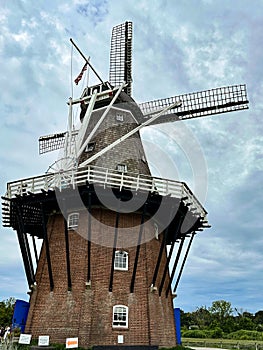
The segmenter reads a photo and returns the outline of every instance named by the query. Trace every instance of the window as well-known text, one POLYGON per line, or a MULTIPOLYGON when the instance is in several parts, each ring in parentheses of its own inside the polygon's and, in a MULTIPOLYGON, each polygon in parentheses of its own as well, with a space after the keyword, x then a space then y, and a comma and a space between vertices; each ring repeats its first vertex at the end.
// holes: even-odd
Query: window
POLYGON ((92 152, 94 150, 95 146, 95 142, 91 142, 87 144, 89 145, 86 146, 85 152, 92 152))
POLYGON ((123 327, 128 328, 128 307, 127 307, 123 305, 115 305, 113 308, 113 319, 112 326, 115 327, 123 327))
POLYGON ((117 170, 118 171, 123 173, 127 172, 127 166, 124 164, 118 164, 116 168, 117 170))
POLYGON ((124 251, 119 251, 119 250, 115 252, 114 267, 115 270, 123 270, 127 271, 128 269, 128 253, 124 251))
POLYGON ((120 122, 123 122, 124 120, 124 116, 121 114, 116 114, 116 120, 120 122))
POLYGON ((78 227, 79 217, 79 213, 75 212, 76 213, 72 213, 68 215, 68 229, 74 229, 78 227))

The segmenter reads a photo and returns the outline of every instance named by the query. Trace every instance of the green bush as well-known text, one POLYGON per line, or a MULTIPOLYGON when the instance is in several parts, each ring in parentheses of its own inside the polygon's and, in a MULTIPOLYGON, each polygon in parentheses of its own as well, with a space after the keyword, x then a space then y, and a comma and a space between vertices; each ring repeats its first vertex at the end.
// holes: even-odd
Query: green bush
POLYGON ((211 331, 211 338, 222 338, 223 336, 223 331, 220 327, 216 327, 212 330, 211 331))
POLYGON ((197 330, 186 330, 188 331, 183 331, 182 333, 182 337, 191 338, 205 338, 207 337, 206 332, 207 331, 197 330))
POLYGON ((227 336, 227 338, 231 339, 244 340, 263 340, 263 333, 259 331, 243 330, 238 330, 238 331, 230 333, 227 336))
POLYGON ((223 336, 223 332, 221 328, 219 327, 215 327, 214 329, 208 330, 195 330, 197 329, 191 330, 182 330, 182 337, 191 338, 214 338, 212 339, 218 338, 222 338, 223 336))

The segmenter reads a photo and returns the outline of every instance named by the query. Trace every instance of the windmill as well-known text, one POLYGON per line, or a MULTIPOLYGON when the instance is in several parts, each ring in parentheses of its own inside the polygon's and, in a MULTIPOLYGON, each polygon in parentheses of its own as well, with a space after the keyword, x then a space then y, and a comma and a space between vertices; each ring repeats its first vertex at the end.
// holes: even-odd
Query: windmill
POLYGON ((14 229, 17 233, 30 292, 30 307, 26 331, 36 337, 44 333, 50 335, 52 342, 64 342, 66 338, 77 336, 82 347, 113 345, 150 347, 157 346, 173 346, 180 341, 175 331, 172 299, 180 279, 195 233, 209 227, 206 216, 207 212, 185 183, 156 177, 151 175, 140 137, 140 130, 149 125, 171 122, 246 109, 248 105, 245 85, 236 85, 198 92, 137 104, 131 96, 132 88, 132 22, 126 22, 113 28, 111 41, 109 82, 103 81, 90 63, 73 42, 85 61, 85 69, 88 64, 100 82, 96 85, 85 87, 80 99, 69 99, 68 131, 40 137, 39 142, 40 154, 62 148, 63 155, 41 176, 14 181, 7 184, 7 192, 3 199, 3 221, 5 225, 14 229), (74 105, 81 105, 79 129, 73 129, 72 112, 74 105), (42 249, 38 255, 35 238, 43 240, 42 249), (184 244, 189 242, 179 270, 179 263, 184 244), (31 248, 28 239, 32 236, 31 248), (35 271, 33 254, 37 266, 35 271))

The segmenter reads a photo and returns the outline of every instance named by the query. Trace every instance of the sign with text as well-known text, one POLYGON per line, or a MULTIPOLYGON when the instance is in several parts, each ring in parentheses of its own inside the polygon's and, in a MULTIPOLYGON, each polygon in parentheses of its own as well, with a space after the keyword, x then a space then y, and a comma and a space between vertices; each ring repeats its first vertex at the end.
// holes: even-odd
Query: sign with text
POLYGON ((30 334, 20 334, 19 341, 18 340, 19 344, 25 344, 29 345, 31 341, 32 335, 30 334))
POLYGON ((66 341, 66 349, 74 348, 78 348, 78 338, 67 338, 66 341))
POLYGON ((49 336, 39 336, 38 341, 38 346, 49 346, 49 336))

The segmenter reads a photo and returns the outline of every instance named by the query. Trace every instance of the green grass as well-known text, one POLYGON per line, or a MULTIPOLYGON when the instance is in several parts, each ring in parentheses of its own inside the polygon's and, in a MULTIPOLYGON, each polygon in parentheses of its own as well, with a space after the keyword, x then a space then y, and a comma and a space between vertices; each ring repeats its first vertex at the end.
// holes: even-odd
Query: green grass
POLYGON ((187 338, 183 337, 182 342, 183 346, 189 346, 187 347, 196 346, 205 347, 203 346, 210 347, 224 348, 233 349, 255 349, 262 350, 263 348, 263 341, 253 340, 248 340, 226 339, 213 339, 205 338, 207 339, 201 338, 187 338))

